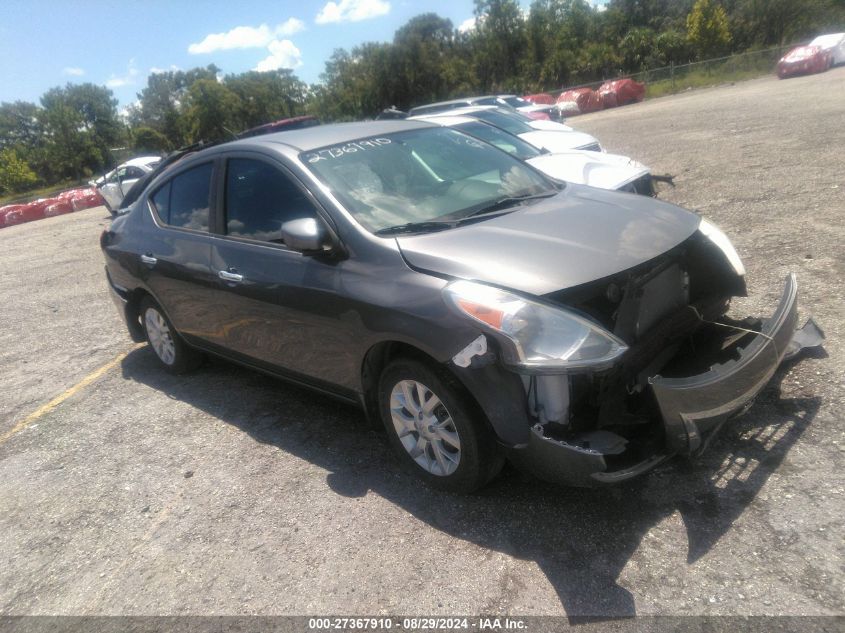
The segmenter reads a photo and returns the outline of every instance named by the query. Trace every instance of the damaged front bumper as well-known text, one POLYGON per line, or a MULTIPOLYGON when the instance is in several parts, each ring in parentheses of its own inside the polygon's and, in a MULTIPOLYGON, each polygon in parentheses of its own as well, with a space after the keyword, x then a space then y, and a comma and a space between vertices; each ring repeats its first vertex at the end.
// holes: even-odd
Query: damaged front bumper
POLYGON ((645 472, 674 454, 693 455, 704 449, 708 441, 725 421, 746 410, 773 375, 784 358, 797 354, 802 348, 819 346, 825 336, 811 319, 802 329, 796 331, 797 315, 797 285, 794 275, 789 275, 778 306, 772 317, 764 321, 761 329, 746 345, 736 348, 733 359, 712 366, 704 373, 686 377, 651 376, 648 381, 659 409, 665 435, 665 447, 635 464, 619 469, 609 469, 608 463, 626 450, 625 440, 616 434, 602 430, 583 433, 569 441, 549 437, 541 423, 531 429, 528 444, 514 451, 517 461, 542 478, 572 485, 589 485, 621 481, 645 472))

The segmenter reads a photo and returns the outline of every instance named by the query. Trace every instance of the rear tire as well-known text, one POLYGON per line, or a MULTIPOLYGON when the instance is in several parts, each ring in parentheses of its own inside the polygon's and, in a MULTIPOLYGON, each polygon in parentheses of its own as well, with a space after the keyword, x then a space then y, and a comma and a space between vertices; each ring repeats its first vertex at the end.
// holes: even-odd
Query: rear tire
POLYGON ((181 374, 196 368, 201 363, 202 357, 200 353, 188 346, 178 334, 165 314, 158 304, 149 297, 145 297, 141 302, 139 312, 140 318, 148 343, 159 361, 166 371, 173 374, 181 374))
POLYGON ((503 452, 497 444, 493 433, 486 424, 476 406, 461 384, 447 371, 416 360, 402 358, 392 362, 383 370, 379 383, 378 401, 380 413, 390 441, 404 467, 433 487, 455 493, 469 493, 485 485, 500 471, 504 462, 503 452))

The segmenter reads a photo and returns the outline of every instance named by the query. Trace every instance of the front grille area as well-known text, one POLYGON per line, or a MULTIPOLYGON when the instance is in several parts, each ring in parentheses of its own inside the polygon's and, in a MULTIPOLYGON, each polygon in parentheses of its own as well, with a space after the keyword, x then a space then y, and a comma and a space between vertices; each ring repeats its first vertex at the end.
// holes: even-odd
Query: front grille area
POLYGON ((744 281, 733 273, 725 257, 707 240, 697 233, 671 250, 636 267, 590 283, 546 295, 546 299, 593 319, 627 343, 630 348, 615 367, 605 372, 570 375, 570 407, 568 417, 556 424, 562 432, 573 434, 605 429, 625 438, 629 443, 623 456, 627 460, 635 460, 654 451, 664 440, 659 414, 648 386, 648 377, 660 373, 701 330, 703 321, 719 320, 727 311, 730 297, 744 294, 744 281))
POLYGON ((600 152, 601 148, 600 144, 597 142, 581 147, 577 149, 584 151, 591 151, 600 152))
POLYGON ((640 177, 620 188, 620 191, 623 191, 651 197, 655 197, 656 193, 653 180, 651 174, 647 174, 640 177))

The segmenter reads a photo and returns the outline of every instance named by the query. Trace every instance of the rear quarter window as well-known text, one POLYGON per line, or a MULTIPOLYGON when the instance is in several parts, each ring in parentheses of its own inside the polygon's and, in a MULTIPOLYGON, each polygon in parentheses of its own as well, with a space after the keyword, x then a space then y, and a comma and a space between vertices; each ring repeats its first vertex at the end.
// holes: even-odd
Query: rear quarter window
POLYGON ((175 176, 153 194, 151 200, 157 214, 162 222, 173 227, 204 231, 208 231, 209 223, 211 179, 213 168, 213 163, 206 163, 183 172, 175 176))

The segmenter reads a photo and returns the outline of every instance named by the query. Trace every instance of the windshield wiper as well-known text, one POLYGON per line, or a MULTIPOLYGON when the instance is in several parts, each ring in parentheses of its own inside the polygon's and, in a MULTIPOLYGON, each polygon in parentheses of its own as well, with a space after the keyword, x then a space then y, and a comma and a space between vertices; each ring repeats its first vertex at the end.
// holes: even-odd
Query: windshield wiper
POLYGON ((457 225, 457 222, 433 221, 423 221, 419 222, 411 222, 384 228, 375 231, 375 235, 390 235, 404 233, 431 232, 453 228, 457 225))
POLYGON ((461 221, 499 211, 526 201, 551 197, 557 195, 558 191, 552 191, 539 194, 532 194, 521 196, 504 197, 464 217, 461 221))

